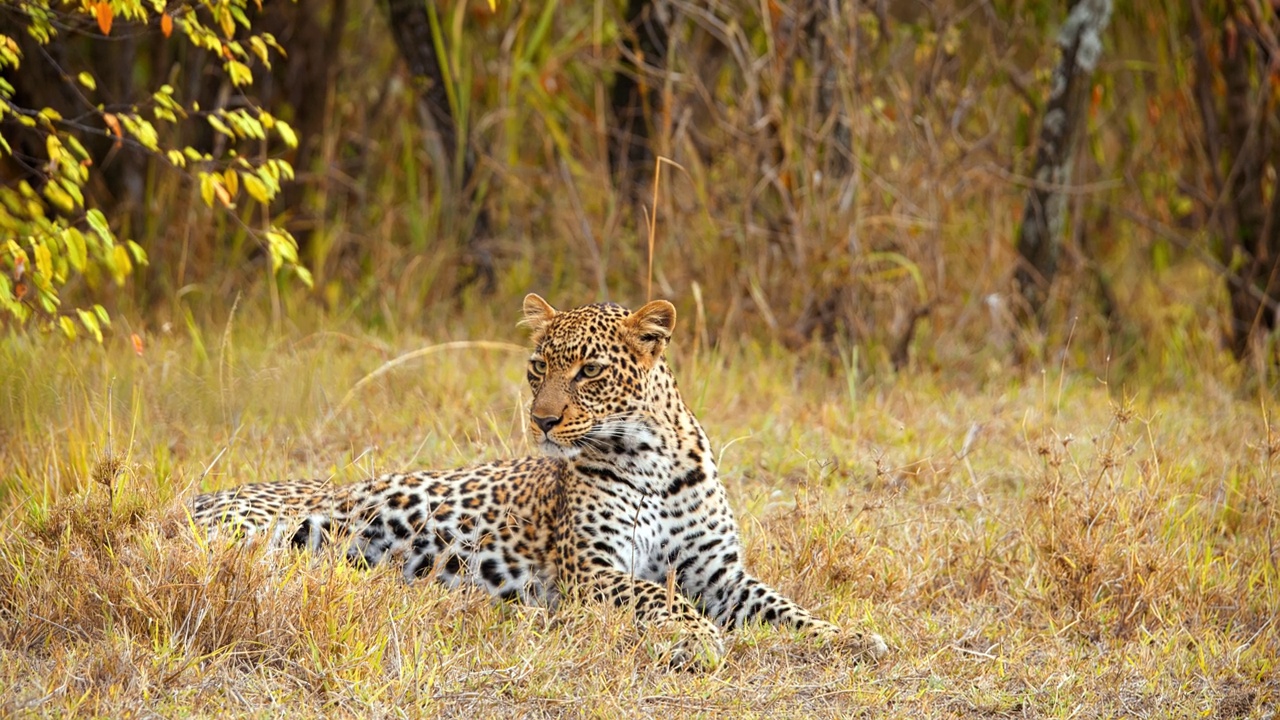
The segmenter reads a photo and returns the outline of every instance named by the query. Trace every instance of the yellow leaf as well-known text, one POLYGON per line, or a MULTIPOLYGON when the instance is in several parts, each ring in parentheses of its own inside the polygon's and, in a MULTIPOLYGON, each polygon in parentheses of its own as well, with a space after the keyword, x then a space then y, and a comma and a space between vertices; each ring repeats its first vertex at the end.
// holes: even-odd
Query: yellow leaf
POLYGON ((123 245, 116 245, 113 249, 111 262, 114 279, 116 280, 117 285, 123 285, 125 277, 132 271, 132 264, 127 251, 123 245))
POLYGON ((220 119, 215 116, 211 115, 207 117, 208 123, 216 130, 232 138, 236 137, 235 133, 220 119))
POLYGON ((69 227, 63 232, 63 238, 66 248, 66 255, 72 267, 78 271, 83 271, 87 261, 87 246, 84 236, 77 228, 69 227))
POLYGON ((44 186, 43 191, 44 196, 54 205, 61 210, 68 213, 74 211, 74 200, 58 183, 50 182, 44 186))
POLYGON ((218 21, 221 28, 223 30, 224 36, 230 39, 234 36, 235 29, 233 17, 229 9, 224 6, 219 9, 218 16, 218 21))
POLYGON ((44 244, 37 244, 34 248, 34 252, 37 272, 46 279, 52 277, 52 258, 49 250, 44 244))
POLYGON ((69 316, 61 316, 59 319, 59 325, 66 336, 70 339, 75 339, 77 333, 74 323, 69 316))
POLYGON ((233 198, 238 192, 238 175, 234 169, 228 168, 223 175, 225 186, 229 196, 233 198))
POLYGON ((281 120, 276 123, 276 129, 282 139, 289 148, 296 148, 298 144, 296 135, 290 126, 281 120))
POLYGON ((249 38, 250 46, 256 56, 268 67, 270 67, 268 49, 264 41, 259 36, 253 36, 249 38))
POLYGON ((50 160, 56 163, 61 161, 64 153, 62 144, 55 134, 46 136, 46 151, 50 160))
POLYGON ((233 84, 237 86, 246 85, 252 83, 252 73, 248 66, 236 60, 228 60, 226 64, 226 68, 233 84))
POLYGON ((270 193, 265 183, 255 176, 246 174, 243 178, 246 191, 252 198, 265 205, 271 200, 270 193))
POLYGON ((200 173, 200 187, 201 197, 207 207, 212 207, 215 193, 214 188, 214 183, 212 175, 208 173, 200 173))
POLYGON ((79 73, 77 77, 79 82, 85 87, 92 91, 96 89, 96 81, 92 75, 88 71, 79 73))

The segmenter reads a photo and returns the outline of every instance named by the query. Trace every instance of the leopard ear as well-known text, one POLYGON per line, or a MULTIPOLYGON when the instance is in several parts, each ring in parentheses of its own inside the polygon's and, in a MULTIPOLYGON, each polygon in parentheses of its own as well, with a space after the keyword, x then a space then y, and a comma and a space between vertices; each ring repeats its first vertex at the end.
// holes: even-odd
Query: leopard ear
POLYGON ((523 304, 523 319, 520 324, 529 327, 531 338, 535 343, 539 341, 545 333, 546 327, 557 312, 549 303, 537 294, 531 293, 525 297, 523 304))
POLYGON ((625 322, 628 328, 629 339, 647 366, 660 357, 674 330, 676 318, 676 310, 670 302, 663 300, 657 300, 648 303, 631 314, 625 322))

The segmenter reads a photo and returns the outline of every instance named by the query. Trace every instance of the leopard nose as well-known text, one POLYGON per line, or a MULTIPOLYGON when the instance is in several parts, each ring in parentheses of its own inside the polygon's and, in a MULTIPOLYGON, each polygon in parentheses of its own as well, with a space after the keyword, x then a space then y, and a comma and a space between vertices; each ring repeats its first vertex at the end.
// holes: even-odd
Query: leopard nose
POLYGON ((542 430, 544 434, 548 434, 555 426, 561 422, 563 416, 545 416, 531 415, 534 424, 542 430))

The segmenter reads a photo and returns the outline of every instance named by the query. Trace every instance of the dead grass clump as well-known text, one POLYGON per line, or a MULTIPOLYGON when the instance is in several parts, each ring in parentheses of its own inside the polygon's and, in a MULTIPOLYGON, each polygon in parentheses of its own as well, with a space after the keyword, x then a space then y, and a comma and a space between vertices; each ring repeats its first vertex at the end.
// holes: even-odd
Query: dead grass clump
POLYGON ((1127 638, 1150 622, 1162 622, 1152 602, 1171 602, 1169 592, 1181 590, 1172 573, 1178 562, 1175 546, 1167 542, 1164 522, 1172 500, 1152 465, 1135 466, 1136 439, 1128 432, 1132 414, 1118 406, 1110 425, 1090 442, 1092 450, 1085 453, 1072 452, 1072 436, 1046 438, 1036 447, 1044 466, 1034 484, 1027 512, 1027 525, 1034 561, 1046 584, 1044 599, 1057 627, 1070 627, 1088 639, 1127 638))
POLYGON ((1176 450, 1156 450, 1149 429, 1133 428, 1132 413, 1117 407, 1111 425, 1089 441, 1091 449, 1079 453, 1071 436, 1049 436, 1035 445, 1043 464, 1025 510, 1033 570, 1042 583, 1040 600, 1056 628, 1067 629, 1093 641, 1126 639, 1149 634, 1170 623, 1196 631, 1211 627, 1236 633, 1263 633, 1274 615, 1267 605, 1276 599, 1276 566, 1269 556, 1274 520, 1270 497, 1274 492, 1268 469, 1260 465, 1237 466, 1224 481, 1189 480, 1177 461, 1176 450))
POLYGON ((33 535, 49 545, 61 542, 68 533, 82 543, 87 551, 100 552, 120 542, 122 538, 135 533, 151 516, 155 505, 141 494, 120 488, 119 480, 125 469, 123 458, 108 455, 95 465, 91 478, 95 482, 78 494, 61 497, 44 516, 38 514, 31 519, 33 535))

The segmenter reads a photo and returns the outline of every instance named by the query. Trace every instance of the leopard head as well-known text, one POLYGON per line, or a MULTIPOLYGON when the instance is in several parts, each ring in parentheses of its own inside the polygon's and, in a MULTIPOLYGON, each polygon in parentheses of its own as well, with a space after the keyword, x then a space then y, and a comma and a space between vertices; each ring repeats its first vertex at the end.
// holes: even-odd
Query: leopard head
POLYGON ((534 395, 530 411, 533 432, 546 451, 569 458, 594 445, 610 432, 624 432, 627 425, 655 415, 649 390, 655 368, 666 367, 661 360, 675 324, 676 312, 671 303, 663 300, 652 301, 634 312, 615 304, 593 304, 560 313, 536 293, 524 299, 524 323, 530 330, 534 349, 528 366, 528 379, 534 395))

